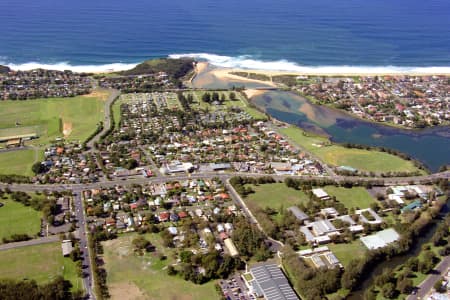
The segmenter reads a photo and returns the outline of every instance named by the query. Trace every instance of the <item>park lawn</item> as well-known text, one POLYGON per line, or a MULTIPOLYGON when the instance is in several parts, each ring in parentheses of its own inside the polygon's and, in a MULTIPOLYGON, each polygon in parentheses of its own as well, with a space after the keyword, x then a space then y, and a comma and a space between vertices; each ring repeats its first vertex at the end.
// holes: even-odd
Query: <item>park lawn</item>
POLYGON ((337 200, 343 204, 347 209, 354 208, 358 208, 360 209, 369 208, 372 203, 376 203, 375 199, 374 199, 364 187, 354 187, 350 188, 330 186, 327 186, 323 189, 331 196, 335 196, 337 200))
POLYGON ((183 108, 180 102, 179 102, 177 94, 174 93, 173 95, 168 95, 166 96, 167 108, 171 110, 175 109, 182 110, 183 110, 183 108))
POLYGON ((169 264, 175 263, 172 254, 174 250, 162 246, 161 238, 156 234, 146 234, 145 237, 156 247, 156 251, 152 253, 147 253, 142 256, 135 255, 132 248, 132 241, 138 234, 126 234, 118 237, 117 239, 103 242, 104 249, 104 253, 103 257, 107 274, 107 282, 110 294, 112 299, 177 299, 184 300, 207 299, 218 299, 219 296, 215 289, 213 281, 202 285, 197 285, 191 282, 183 280, 181 277, 167 275, 166 268, 169 264), (157 253, 162 253, 167 256, 167 260, 160 260, 157 253))
POLYGON ((70 258, 62 256, 61 247, 59 242, 24 247, 0 251, 0 262, 1 268, 0 279, 9 278, 19 280, 27 278, 32 279, 41 284, 49 282, 59 275, 70 281, 73 285, 72 290, 81 290, 83 287, 81 279, 77 276, 76 265, 70 258))
POLYGON ((98 96, 92 95, 80 96, 69 98, 56 98, 40 99, 20 101, 2 101, 0 104, 0 130, 3 130, 3 134, 16 134, 23 133, 22 127, 28 127, 28 133, 34 132, 38 134, 39 138, 30 142, 33 144, 46 144, 58 137, 63 137, 63 130, 65 127, 68 140, 76 140, 83 141, 96 129, 98 122, 103 120, 104 116, 104 107, 103 94, 98 96), (16 127, 16 122, 20 124, 16 127))
POLYGON ((327 245, 329 248, 335 255, 339 260, 345 269, 349 263, 352 259, 359 258, 363 257, 367 251, 366 247, 362 243, 358 238, 350 243, 330 244, 327 245))
POLYGON ((246 187, 251 187, 255 192, 248 195, 244 200, 250 204, 255 205, 263 209, 267 207, 272 208, 278 210, 282 206, 286 209, 293 205, 297 205, 301 203, 306 204, 309 199, 306 194, 302 191, 287 187, 285 183, 270 183, 272 184, 252 185, 246 185, 246 187))
POLYGON ((115 128, 118 129, 120 124, 121 116, 120 108, 121 104, 128 102, 126 101, 128 100, 121 97, 119 97, 114 103, 112 107, 112 113, 115 123, 115 128))
POLYGON ((290 125, 289 127, 280 129, 280 132, 296 143, 316 156, 327 164, 334 166, 349 166, 361 171, 372 172, 413 172, 418 171, 422 174, 426 173, 419 169, 410 161, 405 160, 399 157, 385 152, 360 149, 352 149, 331 143, 327 138, 306 133, 299 128, 290 125))
POLYGON ((32 171, 32 166, 36 161, 43 161, 44 155, 42 150, 34 149, 27 149, 25 150, 20 150, 8 152, 0 152, 0 174, 7 175, 15 174, 17 175, 30 176, 34 175, 32 171))
POLYGON ((232 91, 217 91, 220 97, 223 93, 225 95, 226 101, 224 101, 223 105, 219 106, 214 106, 201 100, 204 93, 208 92, 211 94, 215 91, 193 91, 191 92, 185 92, 185 96, 192 94, 194 98, 195 104, 192 105, 193 108, 215 110, 219 108, 223 108, 225 109, 233 107, 238 107, 245 111, 252 117, 256 120, 267 120, 267 116, 262 112, 261 112, 255 108, 251 107, 248 102, 245 98, 241 93, 242 92, 234 91, 236 96, 236 100, 232 101, 229 96, 232 91))
POLYGON ((41 220, 42 213, 28 206, 25 206, 11 199, 10 200, 10 196, 6 196, 6 199, 0 199, 0 201, 4 206, 0 207, 0 243, 2 243, 2 239, 11 237, 11 235, 16 234, 26 234, 32 237, 38 234, 40 230, 41 220))

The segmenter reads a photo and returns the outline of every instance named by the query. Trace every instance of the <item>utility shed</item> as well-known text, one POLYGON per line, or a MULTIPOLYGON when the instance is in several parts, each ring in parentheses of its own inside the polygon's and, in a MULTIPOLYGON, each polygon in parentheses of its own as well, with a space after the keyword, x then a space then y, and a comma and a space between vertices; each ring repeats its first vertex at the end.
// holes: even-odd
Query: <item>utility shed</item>
POLYGON ((267 300, 298 300, 298 297, 290 285, 287 279, 279 267, 275 264, 264 264, 250 269, 251 274, 254 279, 252 282, 253 289, 267 300))

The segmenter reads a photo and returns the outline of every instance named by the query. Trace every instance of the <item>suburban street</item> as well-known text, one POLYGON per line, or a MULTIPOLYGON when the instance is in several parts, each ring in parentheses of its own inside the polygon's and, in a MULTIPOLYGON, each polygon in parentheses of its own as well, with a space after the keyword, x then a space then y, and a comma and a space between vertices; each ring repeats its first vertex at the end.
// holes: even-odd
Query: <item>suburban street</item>
POLYGON ((103 123, 103 127, 102 131, 92 138, 86 145, 89 150, 88 149, 88 153, 94 149, 94 145, 106 131, 110 129, 111 123, 111 103, 120 95, 120 91, 113 89, 109 89, 110 93, 107 100, 105 101, 104 106, 105 117, 103 123))
POLYGON ((415 295, 411 295, 407 297, 407 300, 414 300, 425 299, 425 297, 431 290, 436 282, 443 276, 450 266, 450 257, 448 256, 447 256, 434 268, 431 274, 427 276, 427 277, 418 287, 417 293, 415 295))
POLYGON ((90 299, 95 299, 95 294, 91 288, 94 286, 93 281, 94 279, 92 271, 92 258, 90 254, 90 249, 88 243, 87 226, 84 212, 83 203, 81 195, 81 191, 76 191, 74 197, 74 207, 78 225, 79 246, 83 254, 82 261, 82 265, 86 268, 82 270, 84 275, 83 282, 84 286, 87 293, 90 299))

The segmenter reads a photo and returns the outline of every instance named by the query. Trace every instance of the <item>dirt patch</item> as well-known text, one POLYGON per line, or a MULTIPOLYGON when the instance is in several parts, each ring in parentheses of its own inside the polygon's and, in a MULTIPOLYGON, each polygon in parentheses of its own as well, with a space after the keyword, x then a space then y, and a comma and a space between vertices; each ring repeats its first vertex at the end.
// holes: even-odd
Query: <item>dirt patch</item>
POLYGON ((108 99, 109 93, 108 91, 99 90, 95 90, 90 93, 85 95, 82 95, 82 97, 91 98, 96 98, 100 100, 105 101, 108 99))
POLYGON ((63 122, 63 129, 62 134, 63 132, 64 137, 68 137, 72 132, 72 123, 70 122, 63 122))
POLYGON ((139 300, 150 299, 144 295, 144 294, 134 283, 130 282, 122 282, 124 283, 119 283, 111 284, 109 288, 110 296, 111 294, 111 299, 116 300, 114 299, 121 300, 139 300))

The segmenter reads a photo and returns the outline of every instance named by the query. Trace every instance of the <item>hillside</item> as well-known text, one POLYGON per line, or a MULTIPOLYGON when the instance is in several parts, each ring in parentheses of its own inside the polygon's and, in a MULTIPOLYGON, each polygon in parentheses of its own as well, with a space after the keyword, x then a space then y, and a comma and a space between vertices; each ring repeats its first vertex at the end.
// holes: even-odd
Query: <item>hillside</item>
POLYGON ((174 79, 178 79, 184 76, 190 72, 193 68, 194 59, 173 59, 164 58, 160 59, 149 60, 137 65, 136 67, 130 70, 120 72, 117 74, 124 75, 135 75, 152 74, 160 72, 165 72, 170 78, 174 79))
POLYGON ((0 65, 0 74, 3 73, 8 73, 10 70, 10 68, 6 66, 0 65))

